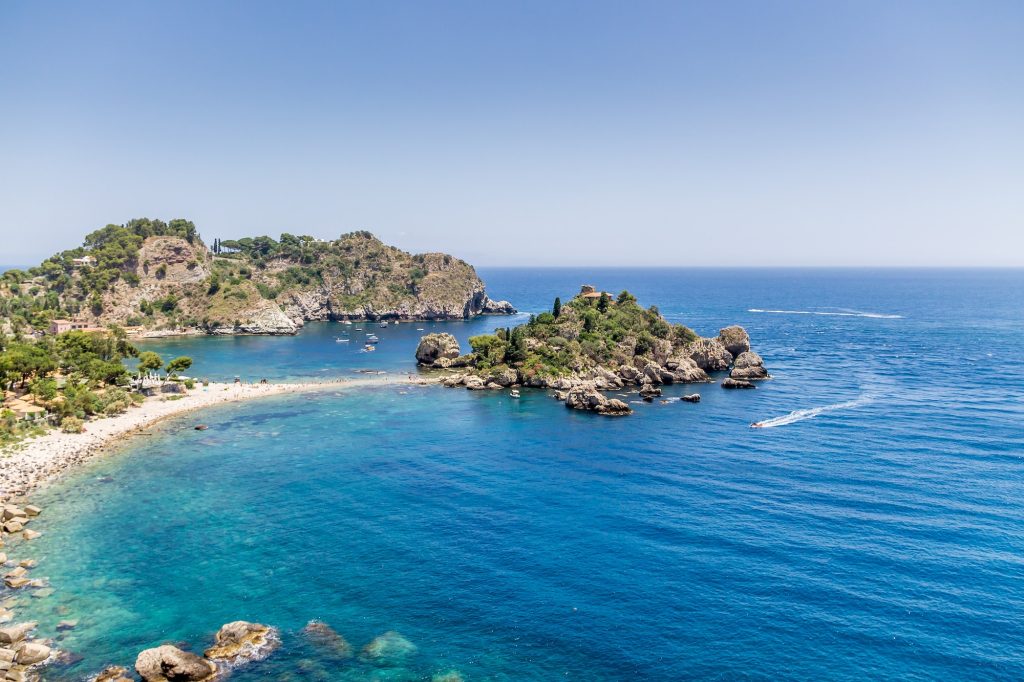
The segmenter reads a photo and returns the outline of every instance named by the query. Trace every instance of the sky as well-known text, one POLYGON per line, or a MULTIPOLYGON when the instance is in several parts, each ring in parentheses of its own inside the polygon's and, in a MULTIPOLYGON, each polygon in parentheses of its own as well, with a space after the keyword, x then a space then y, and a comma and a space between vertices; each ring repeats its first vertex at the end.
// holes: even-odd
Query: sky
POLYGON ((0 263, 29 264, 78 243, 92 229, 138 217, 192 219, 206 241, 285 232, 328 238, 363 228, 408 251, 448 251, 477 265, 786 266, 1024 266, 1024 3, 1017 1, 776 0, 705 2, 586 1, 454 2, 35 2, 10 0, 0 3, 0 263))

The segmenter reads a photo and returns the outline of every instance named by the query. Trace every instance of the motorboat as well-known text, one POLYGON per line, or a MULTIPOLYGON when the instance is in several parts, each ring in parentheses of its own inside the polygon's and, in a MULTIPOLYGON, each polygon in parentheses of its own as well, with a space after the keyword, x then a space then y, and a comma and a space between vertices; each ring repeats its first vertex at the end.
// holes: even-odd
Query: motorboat
POLYGON ((510 397, 516 399, 520 398, 520 392, 516 389, 512 389, 509 394, 510 397))
POLYGON ((379 327, 384 328, 388 327, 388 322, 386 321, 382 321, 381 323, 380 321, 379 327))
POLYGON ((350 342, 350 338, 342 337, 337 337, 335 340, 336 343, 346 343, 350 342))
POLYGON ((372 334, 368 334, 367 337, 367 342, 370 344, 375 344, 375 343, 379 342, 379 339, 376 335, 372 334))
POLYGON ((366 352, 372 352, 376 350, 374 345, 373 345, 369 343, 364 346, 363 351, 366 352))

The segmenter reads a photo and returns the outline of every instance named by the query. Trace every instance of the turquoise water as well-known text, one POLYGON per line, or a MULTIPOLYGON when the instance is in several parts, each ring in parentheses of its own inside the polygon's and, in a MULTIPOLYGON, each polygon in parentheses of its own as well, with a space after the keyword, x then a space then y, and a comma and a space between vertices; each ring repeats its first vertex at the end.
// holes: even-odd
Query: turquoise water
MULTIPOLYGON (((48 672, 48 679, 77 680, 109 663, 130 664, 139 649, 169 640, 204 647, 220 624, 242 617, 279 626, 283 647, 267 660, 236 670, 232 680, 424 679, 455 669, 467 680, 886 679, 1022 679, 1024 664, 1024 273, 1017 271, 485 270, 491 294, 534 312, 586 281, 612 291, 625 287, 706 335, 727 323, 744 323, 775 378, 753 391, 727 392, 713 385, 697 386, 702 403, 641 404, 630 418, 611 419, 570 412, 542 392, 525 391, 518 402, 498 393, 397 386, 276 398, 211 410, 201 417, 210 430, 194 432, 195 416, 175 420, 38 495, 46 509, 31 549, 57 592, 22 606, 49 634, 60 617, 81 621, 61 642, 83 660, 48 672), (322 618, 358 648, 385 631, 397 630, 416 650, 382 661, 333 658, 300 635, 304 623, 322 618), (749 430, 754 420, 773 420, 774 428, 749 430)), ((322 324, 293 338, 162 340, 146 347, 197 358, 196 375, 260 378, 351 376, 358 369, 409 373, 418 324, 382 330, 378 354, 357 354, 333 342, 340 325, 322 324)), ((463 337, 508 321, 485 318, 447 326, 463 337)))

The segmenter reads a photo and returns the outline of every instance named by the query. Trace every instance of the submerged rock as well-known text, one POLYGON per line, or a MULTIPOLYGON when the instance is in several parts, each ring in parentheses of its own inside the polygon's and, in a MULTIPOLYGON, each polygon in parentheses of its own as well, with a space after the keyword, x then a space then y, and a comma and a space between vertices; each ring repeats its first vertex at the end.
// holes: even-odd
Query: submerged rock
POLYGON ((216 665, 210 661, 171 645, 164 645, 139 652, 134 668, 145 682, 203 682, 213 679, 218 671, 216 665))
POLYGON ((431 333, 422 337, 416 350, 416 359, 418 364, 431 367, 441 359, 454 360, 461 354, 458 342, 452 334, 446 333, 431 333))
POLYGON ((722 388, 729 389, 751 389, 756 388, 752 382, 740 379, 727 378, 721 384, 722 388))
POLYGON ((730 378, 741 380, 762 380, 771 378, 764 366, 762 358, 756 353, 751 351, 747 351, 739 355, 735 360, 732 371, 730 373, 730 378))
POLYGON ((328 624, 317 620, 310 620, 301 632, 315 645, 325 650, 330 654, 337 657, 348 658, 352 656, 352 648, 348 641, 328 624))
POLYGON ((109 666, 102 671, 95 677, 94 682, 135 682, 128 669, 122 666, 109 666))
POLYGON ((207 649, 204 653, 207 659, 234 662, 239 659, 250 660, 258 660, 266 657, 276 646, 277 640, 274 636, 274 630, 266 625, 244 621, 235 621, 222 626, 215 636, 215 645, 207 649))
POLYGON ((434 674, 431 678, 431 682, 463 682, 464 679, 459 671, 447 671, 446 672, 434 674))
POLYGON ((414 653, 418 649, 415 645, 396 631, 387 631, 364 646, 361 653, 362 657, 371 660, 392 660, 404 658, 414 653))

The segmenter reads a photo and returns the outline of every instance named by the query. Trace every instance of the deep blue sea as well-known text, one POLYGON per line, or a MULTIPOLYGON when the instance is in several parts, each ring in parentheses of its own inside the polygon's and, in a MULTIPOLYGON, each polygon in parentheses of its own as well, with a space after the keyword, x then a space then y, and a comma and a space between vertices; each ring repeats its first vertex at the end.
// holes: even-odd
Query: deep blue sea
MULTIPOLYGON (((701 403, 640 404, 629 418, 607 418, 569 411, 542 391, 525 391, 518 402, 499 392, 392 386, 283 397, 212 409, 200 417, 211 429, 197 433, 195 415, 173 420, 36 496, 45 509, 31 552, 56 589, 50 597, 23 600, 18 614, 38 618, 46 635, 61 617, 80 620, 59 642, 84 658, 70 667, 49 669, 48 680, 78 680, 110 663, 131 665, 138 650, 170 640, 203 649, 221 623, 242 618, 279 626, 283 645, 271 658, 236 670, 232 680, 423 680, 455 670, 466 680, 967 680, 1024 680, 1024 270, 543 270, 483 269, 490 294, 536 313, 588 283, 614 292, 626 288, 670 318, 709 336, 728 323, 743 324, 775 378, 752 391, 724 391, 716 385, 671 386, 666 393, 701 392, 701 403), (416 648, 385 660, 337 659, 305 639, 299 630, 314 617, 330 624, 358 649, 383 631, 398 631, 416 648), (764 419, 774 428, 749 429, 764 419)), ((464 322, 362 328, 382 337, 376 354, 337 342, 342 324, 311 324, 296 338, 196 338, 147 342, 147 349, 195 358, 194 376, 243 380, 354 377, 359 370, 414 373, 413 350, 420 333, 443 329, 465 338, 515 321, 490 317, 464 322)))

